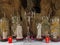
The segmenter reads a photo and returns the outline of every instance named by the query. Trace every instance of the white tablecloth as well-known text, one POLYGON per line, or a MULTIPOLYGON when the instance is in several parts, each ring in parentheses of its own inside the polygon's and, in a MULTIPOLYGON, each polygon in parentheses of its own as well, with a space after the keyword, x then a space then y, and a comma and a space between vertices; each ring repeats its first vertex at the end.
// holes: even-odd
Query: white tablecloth
POLYGON ((55 42, 45 43, 45 41, 40 42, 42 41, 29 41, 31 42, 22 41, 16 42, 18 41, 14 41, 13 43, 4 42, 0 42, 0 45, 60 45, 60 42, 55 42))

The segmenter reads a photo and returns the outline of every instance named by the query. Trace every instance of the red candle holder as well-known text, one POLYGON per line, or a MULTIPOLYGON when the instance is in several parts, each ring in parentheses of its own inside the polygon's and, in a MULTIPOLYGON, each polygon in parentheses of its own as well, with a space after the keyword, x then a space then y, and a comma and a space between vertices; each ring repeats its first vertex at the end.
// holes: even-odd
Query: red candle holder
POLYGON ((50 37, 46 37, 45 39, 46 43, 49 43, 50 39, 50 37))
POLYGON ((12 43, 12 38, 11 35, 8 39, 8 43, 12 43))

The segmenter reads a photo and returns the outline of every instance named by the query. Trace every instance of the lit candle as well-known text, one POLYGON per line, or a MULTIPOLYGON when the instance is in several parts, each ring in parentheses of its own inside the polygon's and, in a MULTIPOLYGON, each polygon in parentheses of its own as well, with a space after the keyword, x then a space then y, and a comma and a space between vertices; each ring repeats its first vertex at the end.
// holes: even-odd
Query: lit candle
POLYGON ((50 37, 46 37, 45 39, 46 43, 49 43, 50 39, 50 37))
POLYGON ((8 43, 12 43, 12 37, 9 37, 8 39, 8 43))

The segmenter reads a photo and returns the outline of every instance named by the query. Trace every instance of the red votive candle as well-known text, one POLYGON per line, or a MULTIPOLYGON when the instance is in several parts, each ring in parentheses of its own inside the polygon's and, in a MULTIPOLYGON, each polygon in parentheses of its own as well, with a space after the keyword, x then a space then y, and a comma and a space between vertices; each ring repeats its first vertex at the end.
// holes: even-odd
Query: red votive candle
POLYGON ((50 39, 50 37, 46 37, 45 39, 46 43, 49 43, 50 39))
POLYGON ((8 39, 8 43, 12 43, 12 38, 11 35, 8 39))

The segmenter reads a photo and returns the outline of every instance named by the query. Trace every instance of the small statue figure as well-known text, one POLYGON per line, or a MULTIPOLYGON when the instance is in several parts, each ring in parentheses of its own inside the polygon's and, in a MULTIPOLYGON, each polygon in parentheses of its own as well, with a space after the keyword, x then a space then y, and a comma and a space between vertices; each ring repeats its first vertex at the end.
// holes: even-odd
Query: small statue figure
POLYGON ((42 26, 42 25, 43 24, 39 23, 37 25, 37 35, 36 39, 39 40, 43 40, 41 32, 42 26))

